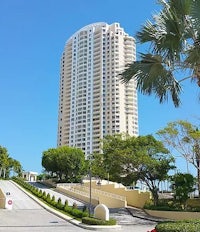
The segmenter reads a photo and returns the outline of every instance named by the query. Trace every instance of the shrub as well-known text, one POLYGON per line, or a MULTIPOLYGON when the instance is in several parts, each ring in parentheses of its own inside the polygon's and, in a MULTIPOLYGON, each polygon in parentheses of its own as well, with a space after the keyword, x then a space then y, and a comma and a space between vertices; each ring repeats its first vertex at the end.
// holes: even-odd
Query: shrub
POLYGON ((158 223, 156 226, 156 230, 159 232, 195 232, 200 231, 200 220, 185 220, 181 221, 171 222, 166 222, 158 223))
POLYGON ((166 199, 163 199, 159 200, 157 205, 154 205, 152 201, 147 201, 144 206, 144 209, 156 210, 165 211, 183 211, 182 207, 181 207, 180 203, 173 200, 166 199))
POLYGON ((45 191, 43 191, 42 195, 42 199, 46 200, 47 196, 45 191))
POLYGON ((61 210, 65 207, 64 206, 62 203, 61 198, 58 198, 57 202, 56 207, 61 210))
POLYGON ((53 194, 51 201, 55 201, 55 196, 53 194))
POLYGON ((81 210, 74 208, 72 208, 71 213, 71 215, 75 216, 73 217, 82 218, 83 216, 83 212, 81 210))
POLYGON ((34 188, 34 190, 32 191, 34 195, 38 196, 38 192, 39 192, 38 188, 34 188))
POLYGON ((70 213, 70 211, 73 209, 67 205, 65 205, 63 209, 65 212, 70 213))
POLYGON ((77 209, 77 204, 78 203, 74 202, 72 207, 73 209, 77 209))
POLYGON ((68 200, 66 198, 65 202, 64 207, 68 206, 68 200))
POLYGON ((40 189, 38 194, 38 198, 39 196, 41 198, 43 194, 42 190, 40 189))
POLYGON ((46 202, 51 203, 51 198, 49 193, 48 193, 46 198, 46 202))
POLYGON ((83 217, 82 219, 82 223, 90 225, 116 225, 116 220, 114 219, 110 219, 109 221, 101 220, 96 218, 88 217, 83 217))
POLYGON ((53 195, 51 200, 51 204, 52 206, 56 206, 57 204, 57 202, 55 200, 55 196, 53 195))
POLYGON ((69 214, 72 215, 72 207, 66 206, 65 206, 63 210, 69 214))
POLYGON ((84 217, 88 217, 89 216, 89 212, 87 211, 83 211, 82 215, 82 219, 84 217))
POLYGON ((87 206, 85 204, 82 209, 84 213, 86 210, 87 212, 87 206))
POLYGON ((189 198, 189 193, 193 192, 195 189, 194 187, 195 183, 195 179, 192 174, 186 173, 178 173, 171 177, 171 179, 173 182, 172 186, 172 190, 174 193, 174 199, 175 199, 182 205, 183 209, 185 209, 187 205, 187 201, 189 198))

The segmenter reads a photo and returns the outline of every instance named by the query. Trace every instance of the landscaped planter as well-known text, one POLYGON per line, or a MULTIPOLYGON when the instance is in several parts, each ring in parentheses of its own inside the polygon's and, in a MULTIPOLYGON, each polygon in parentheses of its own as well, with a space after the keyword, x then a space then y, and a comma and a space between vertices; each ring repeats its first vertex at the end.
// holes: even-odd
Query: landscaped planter
POLYGON ((167 211, 151 210, 145 209, 145 212, 150 215, 156 217, 168 219, 174 220, 178 220, 193 219, 200 219, 200 212, 188 212, 172 211, 167 211))

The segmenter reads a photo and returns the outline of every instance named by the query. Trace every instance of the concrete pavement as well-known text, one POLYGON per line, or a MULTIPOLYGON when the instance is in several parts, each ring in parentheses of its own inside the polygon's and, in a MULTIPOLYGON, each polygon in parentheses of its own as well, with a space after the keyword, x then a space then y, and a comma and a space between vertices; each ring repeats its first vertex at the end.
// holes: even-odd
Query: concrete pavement
POLYGON ((155 226, 159 220, 159 219, 154 218, 150 217, 147 215, 141 210, 132 207, 120 209, 110 209, 110 217, 117 219, 118 225, 114 226, 91 226, 83 224, 81 222, 74 219, 49 207, 37 198, 26 191, 18 185, 16 186, 18 187, 44 208, 55 215, 81 228, 82 228, 86 231, 94 230, 99 231, 103 230, 106 231, 112 231, 114 228, 114 231, 118 231, 123 232, 130 230, 140 232, 146 232, 152 230, 155 226))

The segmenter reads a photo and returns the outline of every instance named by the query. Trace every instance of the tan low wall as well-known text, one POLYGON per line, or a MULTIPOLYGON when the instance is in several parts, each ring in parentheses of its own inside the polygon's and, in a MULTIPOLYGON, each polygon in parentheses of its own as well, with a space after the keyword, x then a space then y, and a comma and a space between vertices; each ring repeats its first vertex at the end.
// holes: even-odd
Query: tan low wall
MULTIPOLYGON (((145 202, 151 198, 151 196, 150 192, 145 192, 138 190, 127 189, 126 187, 121 184, 112 182, 108 183, 107 181, 100 185, 98 185, 96 181, 91 181, 92 197, 92 204, 95 205, 100 204, 104 204, 109 208, 116 208, 127 207, 127 205, 139 208, 143 208, 145 202)), ((67 184, 59 184, 57 185, 57 189, 64 192, 70 196, 74 197, 81 200, 85 202, 89 202, 89 195, 90 183, 91 182, 87 181, 83 183, 85 184, 71 184, 73 185, 67 184)))
MULTIPOLYGON (((73 192, 69 190, 62 187, 56 187, 59 191, 64 193, 67 194, 67 195, 80 200, 84 202, 90 203, 88 202, 90 202, 90 200, 89 196, 81 195, 83 194, 79 193, 73 192)), ((92 205, 96 205, 95 206, 99 204, 99 200, 92 198, 91 197, 91 201, 92 205)))
POLYGON ((187 200, 187 205, 193 207, 200 207, 200 198, 192 198, 187 200))
POLYGON ((104 204, 109 208, 122 208, 127 207, 127 203, 126 200, 122 200, 109 197, 99 195, 99 204, 104 204))
POLYGON ((165 211, 149 210, 145 209, 145 212, 150 215, 153 216, 161 218, 169 219, 173 220, 177 220, 194 219, 200 219, 200 212, 185 212, 169 211, 165 211))
MULTIPOLYGON (((117 208, 126 207, 127 205, 126 199, 119 199, 112 196, 112 194, 111 193, 109 197, 109 194, 101 193, 101 191, 97 191, 93 192, 94 188, 93 188, 91 196, 91 201, 93 205, 104 204, 109 208, 117 208)), ((89 194, 89 187, 88 189, 84 188, 81 188, 81 186, 73 186, 73 188, 69 189, 68 189, 63 186, 57 186, 57 189, 61 192, 65 193, 68 195, 83 201, 89 203, 90 199, 89 194)))
POLYGON ((6 200, 6 198, 4 194, 0 188, 0 207, 1 209, 5 208, 6 200))
MULTIPOLYGON (((115 193, 114 195, 113 193, 100 189, 100 186, 96 186, 96 182, 94 186, 94 183, 93 183, 91 187, 92 192, 92 196, 94 196, 98 198, 99 202, 99 204, 105 204, 107 207, 112 208, 116 208, 127 207, 127 204, 126 197, 124 197, 115 193)), ((74 185, 74 189, 81 191, 83 191, 88 194, 89 194, 89 185, 76 185, 75 187, 74 185)))
MULTIPOLYGON (((128 189, 124 186, 120 184, 116 183, 110 183, 106 184, 98 185, 93 181, 91 186, 96 189, 114 194, 116 194, 125 197, 127 202, 127 205, 140 208, 143 208, 145 202, 151 198, 151 196, 150 192, 145 192, 138 190, 134 190, 128 189)), ((85 182, 84 185, 89 187, 89 182, 85 182)))

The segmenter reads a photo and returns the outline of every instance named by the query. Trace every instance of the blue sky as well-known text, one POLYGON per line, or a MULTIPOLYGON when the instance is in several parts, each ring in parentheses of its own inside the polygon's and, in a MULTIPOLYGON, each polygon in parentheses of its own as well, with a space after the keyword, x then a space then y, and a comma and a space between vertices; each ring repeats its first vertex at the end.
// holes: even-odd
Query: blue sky
MULTIPOLYGON (((70 36, 83 27, 89 24, 97 22, 105 22, 110 24, 118 21, 129 35, 134 36, 141 26, 159 8, 155 0, 142 0, 138 1, 130 0, 32 0, 0 0, 0 116, 0 145, 7 148, 10 156, 20 161, 25 171, 36 171, 40 173, 42 170, 41 162, 42 152, 49 148, 56 147, 57 131, 58 104, 59 82, 59 65, 60 59, 65 43, 70 36)), ((195 83, 191 84, 190 81, 186 81, 183 86, 184 92, 182 95, 182 104, 180 108, 176 109, 171 102, 160 105, 158 101, 154 96, 150 97, 144 96, 140 94, 138 96, 140 135, 153 134, 160 129, 166 126, 167 123, 178 119, 187 120, 199 126, 200 122, 199 109, 200 103, 198 99, 199 95, 199 89, 195 83)), ((180 167, 184 166, 185 161, 180 161, 180 167)), ((145 47, 138 47, 137 50, 140 51, 145 47)))

